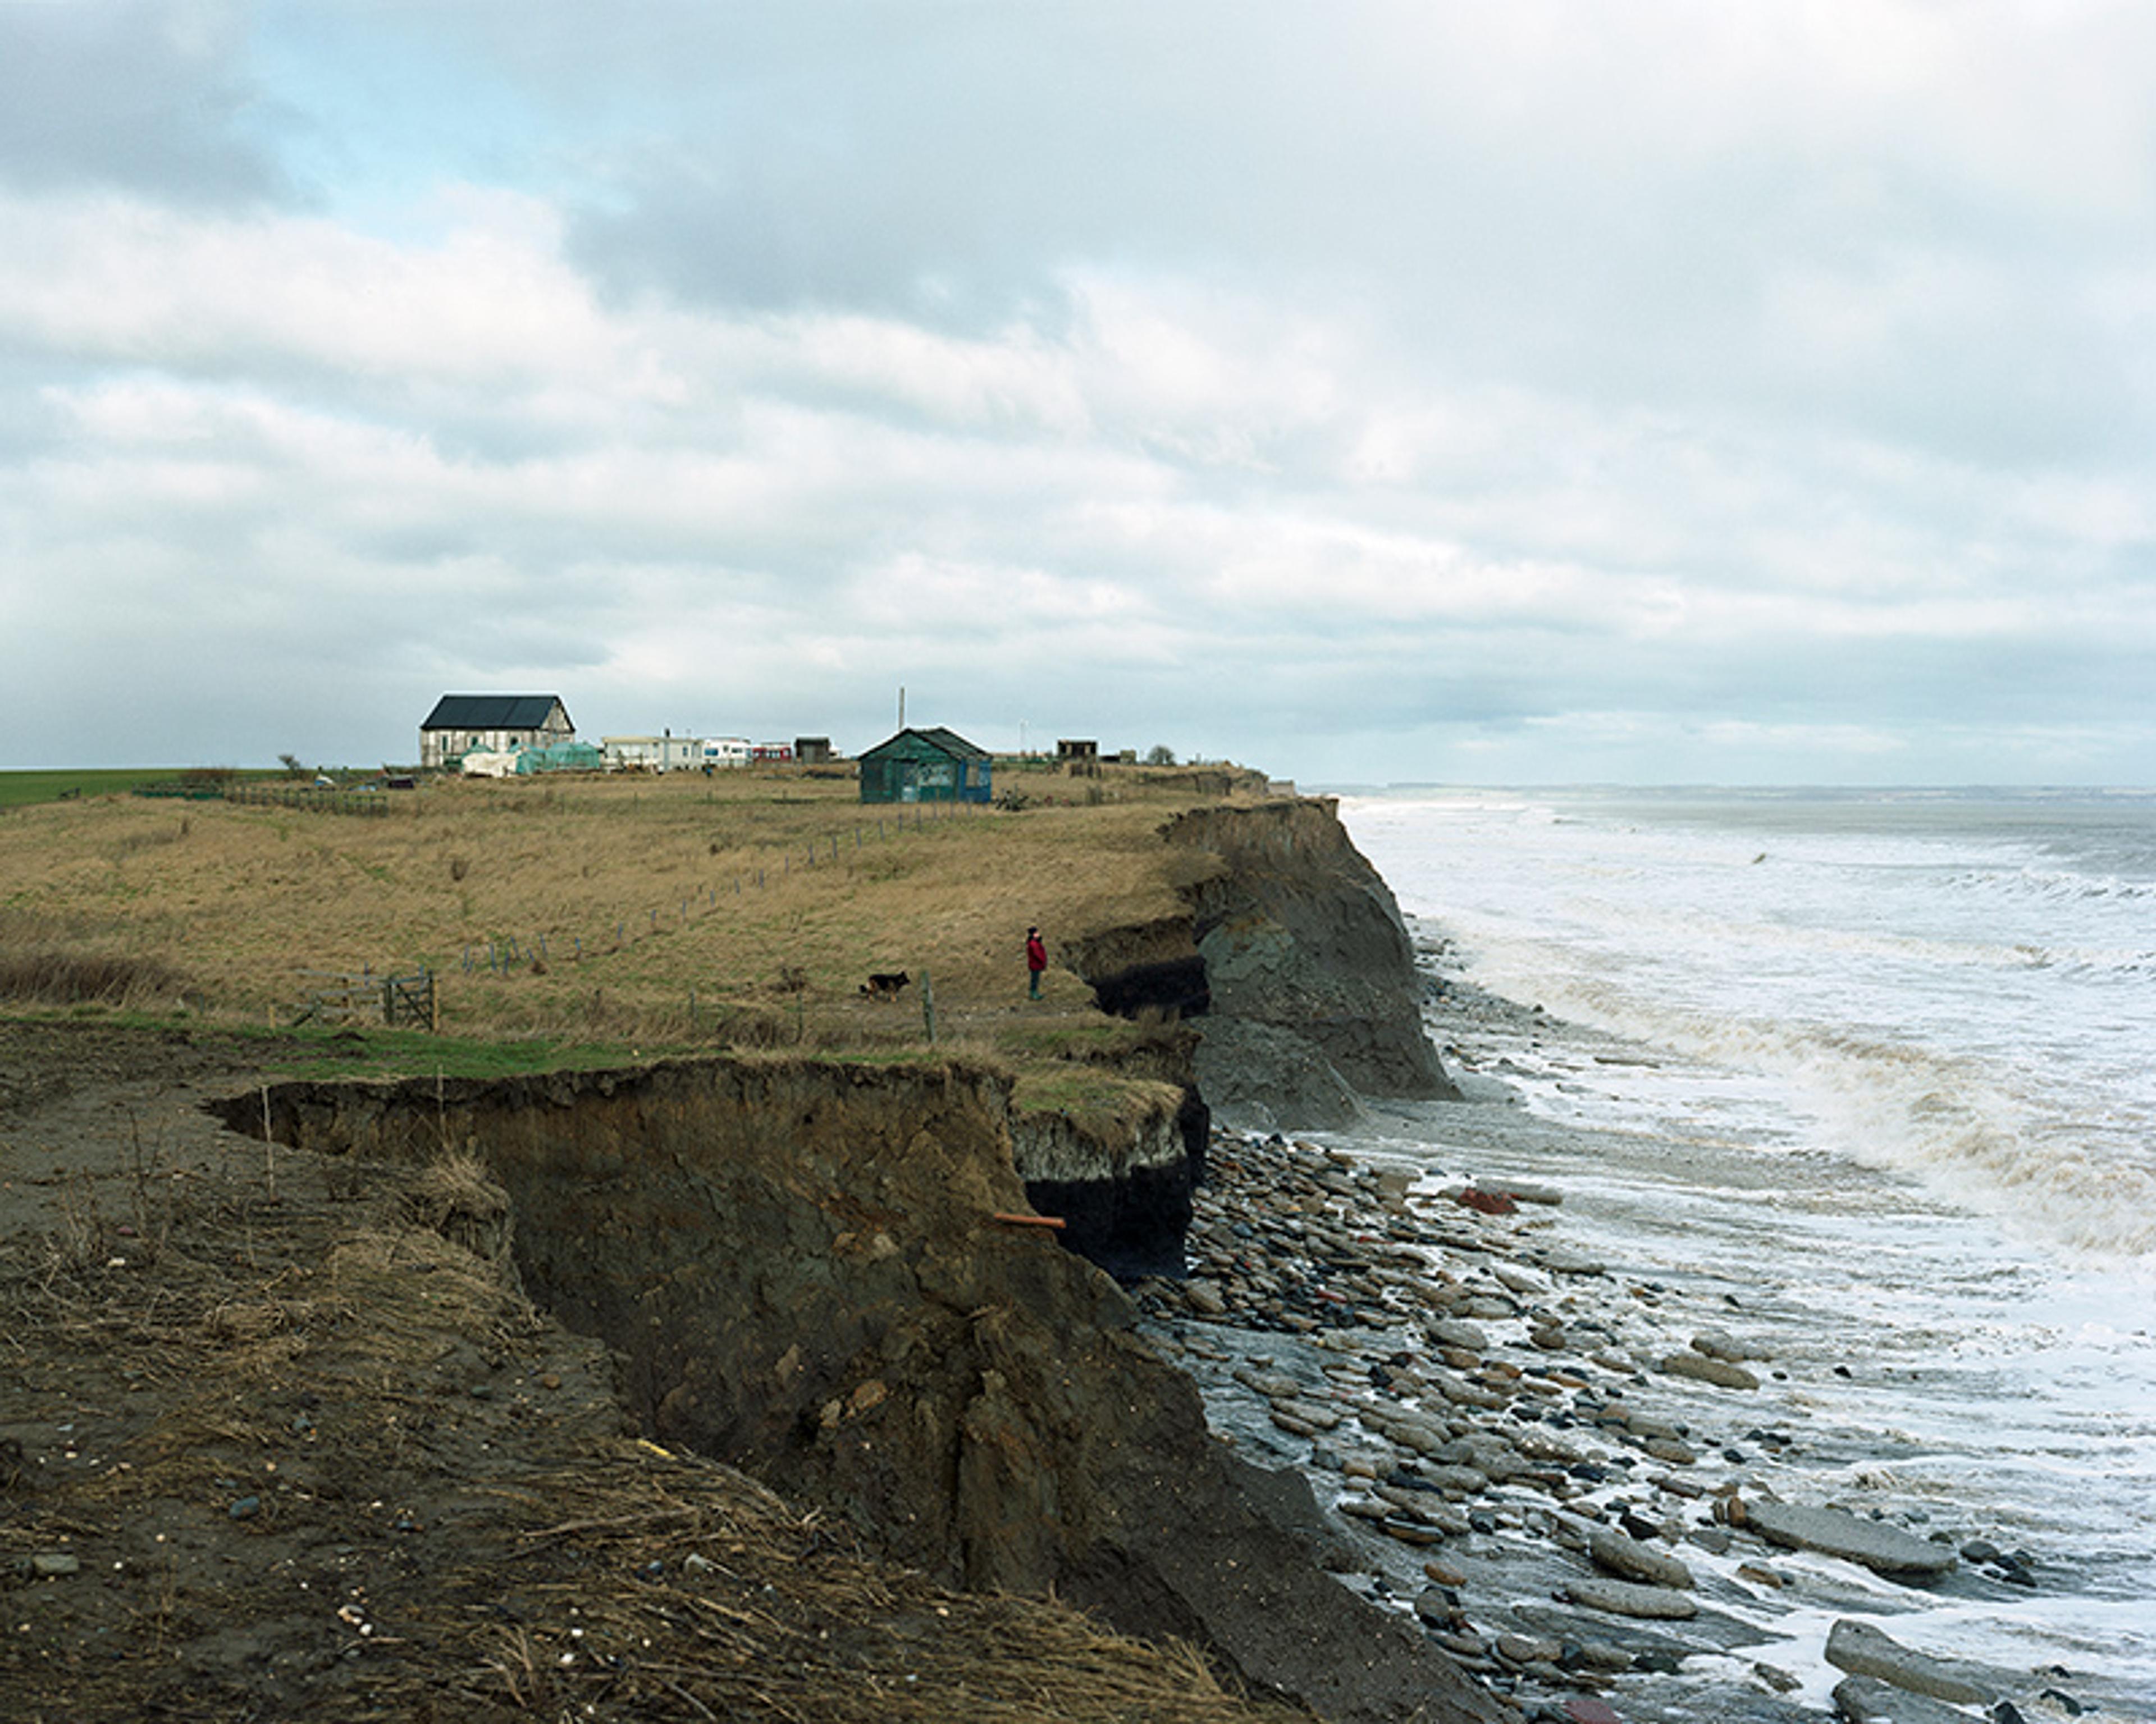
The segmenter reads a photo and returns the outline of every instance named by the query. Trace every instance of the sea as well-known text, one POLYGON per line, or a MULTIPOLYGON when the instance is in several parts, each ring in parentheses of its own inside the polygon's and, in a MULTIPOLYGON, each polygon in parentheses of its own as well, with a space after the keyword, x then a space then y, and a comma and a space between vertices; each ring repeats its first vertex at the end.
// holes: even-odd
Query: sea
MULTIPOLYGON (((1808 1464, 1776 1488, 2025 1553, 2035 1588, 1880 1588, 1856 1603, 1907 1645, 2028 1672, 2106 1716, 2156 1719, 2156 792, 1409 788, 1342 798, 1342 819, 1395 893, 1431 971, 1430 1029, 1475 1095, 1499 1098, 1534 1130, 1482 1131, 1441 1104, 1383 1111, 1341 1140, 1375 1157, 1558 1186, 1566 1242, 1719 1304, 1774 1354, 1782 1414, 1802 1421, 1808 1464), (1446 991, 1515 1003, 1514 1033, 1450 1029, 1446 991)), ((1823 1702, 1835 1676, 1818 1655, 1830 1615, 1791 1601, 1761 1655, 1804 1675, 1803 1700, 1823 1702)))

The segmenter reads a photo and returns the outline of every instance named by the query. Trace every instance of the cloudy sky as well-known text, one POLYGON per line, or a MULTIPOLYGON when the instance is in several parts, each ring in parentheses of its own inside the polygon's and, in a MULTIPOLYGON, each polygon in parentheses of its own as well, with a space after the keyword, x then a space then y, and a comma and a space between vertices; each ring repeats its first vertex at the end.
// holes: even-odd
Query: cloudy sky
POLYGON ((829 736, 855 751, 909 715, 1001 749, 1070 736, 1244 760, 1309 781, 2156 782, 2156 11, 2140 0, 1058 0, 0 1, 0 766, 403 761, 440 692, 558 691, 582 731, 829 736))

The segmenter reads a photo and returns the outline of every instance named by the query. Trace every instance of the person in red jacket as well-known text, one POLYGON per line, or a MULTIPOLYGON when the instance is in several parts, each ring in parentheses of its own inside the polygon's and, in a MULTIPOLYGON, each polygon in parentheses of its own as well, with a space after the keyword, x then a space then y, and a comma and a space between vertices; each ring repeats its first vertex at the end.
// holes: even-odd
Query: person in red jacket
POLYGON ((1040 987, 1042 975, 1048 966, 1048 956, 1039 930, 1037 926, 1028 929, 1025 950, 1029 983, 1029 998, 1041 998, 1040 987))

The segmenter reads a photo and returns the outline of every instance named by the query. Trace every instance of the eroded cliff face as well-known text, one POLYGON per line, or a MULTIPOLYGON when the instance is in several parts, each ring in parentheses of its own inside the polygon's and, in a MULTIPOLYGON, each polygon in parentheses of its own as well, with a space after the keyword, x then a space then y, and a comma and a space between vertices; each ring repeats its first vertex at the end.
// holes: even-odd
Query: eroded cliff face
POLYGON ((1014 1156, 1028 1199, 1040 1213, 1062 1219, 1064 1244, 1123 1281, 1149 1275, 1180 1278, 1186 1271, 1184 1242, 1193 1213, 1194 1190, 1203 1177, 1210 1115, 1194 1084, 1164 1087, 1160 1101, 1135 1116, 1103 1129, 1055 1112, 1018 1114, 1010 1121, 1014 1156))
POLYGON ((1163 840, 1191 855, 1183 891, 1190 915, 1101 931, 1069 946, 1072 960, 1104 1008, 1130 1016, 1148 1009, 1199 1020, 1204 1035, 1194 1065, 1199 1088, 1217 1116, 1235 1126, 1286 1129, 1337 1127, 1353 1118, 1358 1095, 1456 1099, 1457 1094, 1421 1026, 1411 942, 1389 888, 1352 844, 1331 798, 1301 798, 1190 811, 1163 828, 1163 840))
POLYGON ((657 1439, 724 1458, 846 1516, 898 1558, 978 1588, 1055 1592, 1139 1633, 1198 1638, 1245 1676, 1341 1720, 1490 1719, 1491 1705, 1399 1619, 1373 1610, 1318 1569, 1302 1539, 1263 1513, 1207 1429, 1194 1388, 1132 1334, 1132 1307, 1109 1277, 1033 1228, 995 1219, 1026 1211, 1001 1081, 968 1070, 715 1060, 515 1081, 285 1085, 234 1099, 228 1122, 305 1147, 400 1159, 470 1150, 511 1196, 516 1260, 529 1291, 567 1323, 619 1350, 631 1410, 657 1439))
POLYGON ((1060 1213, 1081 1249, 1123 1273, 1178 1271, 1192 1183, 1202 1172, 1209 1101, 1242 1124, 1319 1125, 1348 1116, 1356 1095, 1453 1093, 1419 1025, 1409 943, 1389 890, 1348 841, 1329 801, 1198 810, 1163 830, 1181 858, 1188 916, 1101 931, 1064 949, 1102 1001, 1128 1015, 1182 1019, 1116 1056, 1117 1070, 1159 1084, 1158 1102, 1103 1128, 1050 1112, 1014 1112, 1005 1082, 973 1069, 719 1059, 522 1080, 282 1086, 234 1100, 228 1123, 311 1148, 399 1159, 474 1152, 512 1198, 516 1262, 532 1296, 619 1353, 629 1409, 658 1440, 725 1458, 850 1518, 892 1556, 973 1587, 1060 1593, 1137 1633, 1196 1639, 1247 1680, 1341 1721, 1491 1721, 1495 1706, 1400 1618, 1373 1610, 1322 1571, 1307 1539, 1208 1433, 1194 1388, 1136 1337, 1132 1309, 1111 1278, 1037 1228, 998 1216, 1060 1213))

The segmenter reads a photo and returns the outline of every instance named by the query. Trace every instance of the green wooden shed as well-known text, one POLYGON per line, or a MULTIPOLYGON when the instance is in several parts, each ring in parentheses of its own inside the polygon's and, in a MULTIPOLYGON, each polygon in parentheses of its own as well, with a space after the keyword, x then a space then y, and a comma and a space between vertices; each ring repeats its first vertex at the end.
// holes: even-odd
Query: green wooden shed
POLYGON ((911 803, 930 801, 989 802, 992 798, 991 757, 988 752, 946 728, 907 728, 859 756, 860 795, 863 803, 911 803))

